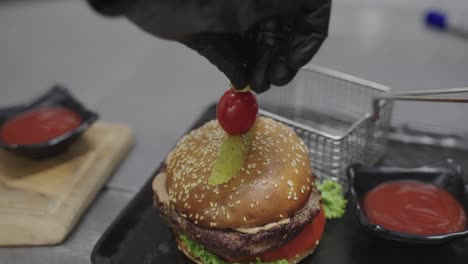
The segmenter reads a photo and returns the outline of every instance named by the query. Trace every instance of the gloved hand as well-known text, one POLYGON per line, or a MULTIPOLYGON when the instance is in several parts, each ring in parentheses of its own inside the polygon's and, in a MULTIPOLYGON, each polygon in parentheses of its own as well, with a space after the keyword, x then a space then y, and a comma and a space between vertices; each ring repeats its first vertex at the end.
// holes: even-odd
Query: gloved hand
POLYGON ((95 9, 104 14, 111 15, 124 15, 144 30, 159 37, 178 41, 197 51, 220 69, 231 81, 235 87, 241 89, 248 85, 255 91, 260 93, 265 91, 272 85, 285 85, 294 77, 300 67, 306 64, 316 53, 327 36, 331 4, 331 0, 192 0, 88 0, 95 9))

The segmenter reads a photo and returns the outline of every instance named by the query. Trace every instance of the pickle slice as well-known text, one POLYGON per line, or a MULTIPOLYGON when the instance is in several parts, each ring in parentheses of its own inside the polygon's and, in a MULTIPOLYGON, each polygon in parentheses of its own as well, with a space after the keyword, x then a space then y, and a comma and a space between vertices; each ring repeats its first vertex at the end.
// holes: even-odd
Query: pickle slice
POLYGON ((225 139, 220 148, 219 155, 212 168, 210 177, 208 181, 209 185, 215 185, 222 184, 226 183, 234 177, 237 176, 245 161, 248 155, 251 146, 253 133, 253 129, 246 134, 239 136, 232 136, 230 135, 225 139))

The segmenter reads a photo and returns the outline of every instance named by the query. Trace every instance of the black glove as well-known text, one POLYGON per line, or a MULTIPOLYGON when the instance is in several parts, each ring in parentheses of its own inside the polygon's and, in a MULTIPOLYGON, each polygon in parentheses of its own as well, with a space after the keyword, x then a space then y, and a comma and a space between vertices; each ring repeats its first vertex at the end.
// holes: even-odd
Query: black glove
POLYGON ((154 35, 164 38, 178 41, 197 51, 220 69, 230 79, 234 86, 241 89, 250 83, 252 89, 257 92, 265 92, 271 85, 286 85, 295 75, 300 67, 306 64, 317 52, 327 35, 331 4, 330 0, 197 0, 88 0, 99 12, 109 15, 124 15, 144 30, 154 35))

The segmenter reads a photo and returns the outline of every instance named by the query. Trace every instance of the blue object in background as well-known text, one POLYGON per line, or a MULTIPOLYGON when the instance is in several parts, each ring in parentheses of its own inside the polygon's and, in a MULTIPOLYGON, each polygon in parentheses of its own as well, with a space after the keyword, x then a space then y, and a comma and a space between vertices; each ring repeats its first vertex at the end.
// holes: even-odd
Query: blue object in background
POLYGON ((427 25, 434 28, 442 30, 446 30, 448 26, 447 21, 447 17, 445 13, 438 11, 431 10, 431 11, 426 12, 425 19, 426 25, 427 25))
POLYGON ((441 11, 435 10, 430 10, 425 13, 425 24, 429 27, 441 31, 449 33, 452 35, 463 38, 464 39, 468 39, 468 25, 464 27, 457 24, 453 24, 449 22, 449 18, 447 14, 441 11))

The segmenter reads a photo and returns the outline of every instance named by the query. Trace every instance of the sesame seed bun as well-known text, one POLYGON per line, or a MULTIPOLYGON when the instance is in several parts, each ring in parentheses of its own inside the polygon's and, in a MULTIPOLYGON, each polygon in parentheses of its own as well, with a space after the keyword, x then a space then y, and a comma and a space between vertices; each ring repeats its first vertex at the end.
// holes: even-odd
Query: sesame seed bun
POLYGON ((168 156, 166 160, 166 186, 169 197, 170 207, 187 220, 203 228, 231 228, 229 229, 259 227, 286 219, 302 208, 308 200, 313 188, 314 180, 311 170, 306 146, 293 130, 286 126, 269 118, 259 117, 257 123, 250 151, 239 174, 225 184, 213 186, 208 184, 212 166, 218 157, 221 144, 227 136, 216 120, 211 121, 191 132, 182 138, 168 156))

